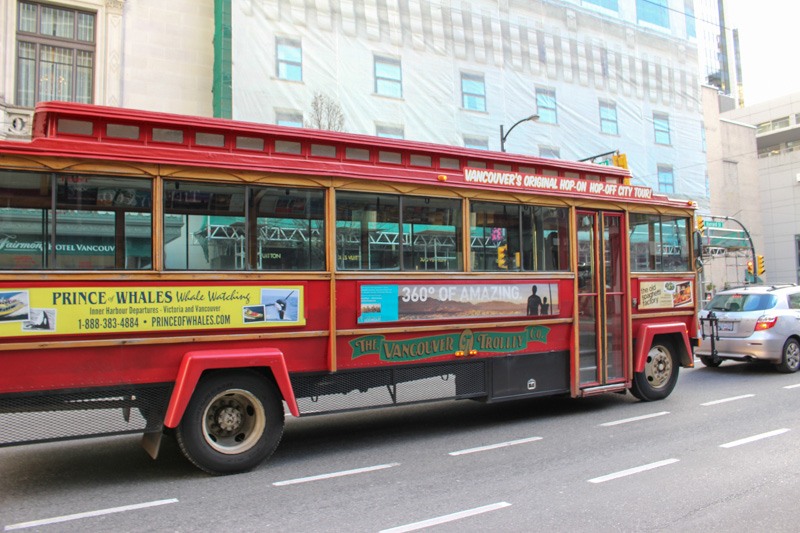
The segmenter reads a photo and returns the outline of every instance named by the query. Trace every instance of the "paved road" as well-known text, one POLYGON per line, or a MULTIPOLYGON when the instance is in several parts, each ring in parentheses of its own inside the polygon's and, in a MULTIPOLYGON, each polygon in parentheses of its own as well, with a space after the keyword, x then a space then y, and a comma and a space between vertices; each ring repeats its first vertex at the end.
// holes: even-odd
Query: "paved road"
POLYGON ((800 416, 800 375, 779 375, 767 367, 725 362, 719 369, 684 369, 673 396, 661 402, 641 403, 629 396, 610 395, 582 400, 550 399, 489 405, 467 402, 451 402, 288 421, 282 445, 271 461, 251 473, 211 478, 188 465, 172 442, 166 444, 158 461, 151 461, 131 436, 0 449, 0 526, 6 531, 208 531, 363 532, 428 530, 440 532, 489 531, 797 531, 800 527, 800 416))

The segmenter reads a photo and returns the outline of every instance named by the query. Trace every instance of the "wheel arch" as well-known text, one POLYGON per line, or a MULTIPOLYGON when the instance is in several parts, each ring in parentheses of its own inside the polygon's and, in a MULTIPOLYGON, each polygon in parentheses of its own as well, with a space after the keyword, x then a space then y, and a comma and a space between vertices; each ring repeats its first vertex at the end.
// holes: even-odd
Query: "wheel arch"
POLYGON ((175 384, 168 405, 163 425, 168 428, 174 428, 179 425, 198 382, 204 373, 217 370, 238 369, 251 369, 262 373, 266 379, 272 379, 292 415, 299 416, 299 411, 290 380, 283 353, 279 349, 269 348, 257 349, 207 350, 186 352, 183 357, 176 377, 175 384))
POLYGON ((633 363, 634 373, 642 372, 645 366, 647 355, 655 340, 668 340, 676 350, 682 367, 694 367, 693 354, 686 325, 680 321, 675 323, 647 324, 640 326, 634 340, 634 358, 633 363))

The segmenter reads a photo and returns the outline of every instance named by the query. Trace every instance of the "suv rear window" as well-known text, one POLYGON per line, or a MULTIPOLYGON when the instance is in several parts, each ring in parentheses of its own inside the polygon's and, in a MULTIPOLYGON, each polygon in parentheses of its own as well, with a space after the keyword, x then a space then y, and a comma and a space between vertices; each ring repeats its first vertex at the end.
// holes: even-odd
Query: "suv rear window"
POLYGON ((729 293, 725 294, 718 294, 707 304, 706 309, 712 311, 757 311, 770 309, 776 305, 777 301, 776 295, 768 294, 738 293, 729 293))

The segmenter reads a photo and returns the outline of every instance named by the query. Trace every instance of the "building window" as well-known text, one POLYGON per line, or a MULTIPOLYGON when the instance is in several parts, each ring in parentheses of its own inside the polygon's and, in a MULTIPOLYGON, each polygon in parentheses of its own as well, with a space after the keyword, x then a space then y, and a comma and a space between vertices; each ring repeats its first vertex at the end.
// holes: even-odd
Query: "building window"
POLYGON ((655 137, 656 144, 671 145, 669 119, 668 115, 659 113, 654 113, 653 118, 655 137))
POLYGON ((462 105, 464 109, 475 111, 486 112, 486 96, 484 76, 480 75, 461 73, 462 105))
POLYGON ((637 14, 637 21, 643 22, 658 26, 665 28, 669 28, 669 13, 667 5, 667 0, 636 0, 637 14))
POLYGON ((674 176, 672 167, 667 165, 658 165, 658 191, 664 193, 674 193, 674 176))
POLYGON ((619 134, 617 118, 617 113, 616 104, 611 102, 603 102, 601 101, 599 105, 600 115, 600 120, 601 132, 608 134, 615 135, 619 134))
POLYGON ((539 155, 544 158, 559 159, 560 157, 560 150, 558 147, 539 145, 539 155))
POLYGON ((684 5, 684 11, 686 19, 686 32, 688 38, 696 38, 696 19, 694 11, 694 0, 685 0, 684 5))
POLYGON ((376 135, 379 137, 397 139, 404 139, 404 128, 401 126, 376 125, 376 135))
POLYGON ((758 158, 766 158, 774 156, 780 155, 781 149, 780 145, 774 145, 769 147, 759 148, 758 151, 758 158))
POLYGON ((398 98, 402 98, 402 76, 401 63, 399 60, 376 56, 374 59, 375 93, 380 95, 398 98))
POLYGON ((539 116, 539 122, 553 124, 557 124, 557 105, 555 91, 552 89, 536 88, 535 94, 536 94, 537 111, 539 116))
POLYGON ((276 111, 276 124, 282 126, 303 127, 303 117, 302 113, 294 111, 276 111))
POLYGON ((302 81, 302 51, 301 44, 299 40, 284 38, 276 38, 276 50, 277 78, 292 81, 302 81))
POLYGON ((17 65, 16 104, 25 107, 33 107, 37 102, 51 100, 92 103, 93 99, 96 17, 93 13, 35 3, 19 2, 17 37, 17 65))
POLYGON ((786 128, 790 126, 790 120, 788 116, 787 117, 783 117, 779 119, 773 120, 772 123, 773 129, 779 129, 786 128))
POLYGON ((786 116, 773 120, 757 124, 757 135, 763 134, 769 132, 773 130, 785 128, 790 126, 790 117, 786 116))
POLYGON ((618 0, 583 0, 581 4, 587 4, 602 7, 606 9, 618 12, 618 0))
POLYGON ((464 136, 464 146, 467 148, 477 149, 488 150, 488 139, 480 137, 464 136))
POLYGON ((795 140, 797 141, 787 141, 785 147, 785 152, 787 153, 796 151, 800 151, 800 140, 795 140))

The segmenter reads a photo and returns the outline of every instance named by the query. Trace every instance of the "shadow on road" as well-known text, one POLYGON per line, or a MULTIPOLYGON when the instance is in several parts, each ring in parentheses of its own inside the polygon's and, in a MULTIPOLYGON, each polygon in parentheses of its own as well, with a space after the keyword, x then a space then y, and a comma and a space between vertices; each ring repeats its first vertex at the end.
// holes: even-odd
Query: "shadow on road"
POLYGON ((452 436, 477 430, 486 431, 523 422, 527 424, 544 422, 552 419, 593 413, 606 410, 614 410, 621 404, 640 403, 630 395, 609 394, 585 399, 573 399, 566 397, 553 397, 486 404, 469 400, 440 402, 349 413, 334 414, 294 419, 289 417, 281 445, 271 462, 284 461, 288 462, 299 461, 328 453, 332 450, 361 448, 368 450, 385 443, 441 436, 452 436))
MULTIPOLYGON (((258 469, 304 461, 331 454, 331 450, 367 451, 384 443, 488 430, 520 422, 533 423, 600 411, 617 409, 620 404, 634 404, 639 402, 630 396, 613 394, 578 400, 562 397, 523 400, 489 404, 472 401, 445 401, 364 411, 297 418, 288 417, 282 442, 274 456, 258 469)), ((27 493, 60 493, 75 488, 108 486, 117 489, 120 481, 170 482, 187 479, 205 479, 209 476, 195 468, 183 457, 175 440, 169 436, 164 437, 158 459, 154 461, 141 449, 138 435, 128 435, 20 446, 0 449, 0 471, 2 478, 13 482, 0 484, 0 492, 12 491, 17 495, 27 493)))

